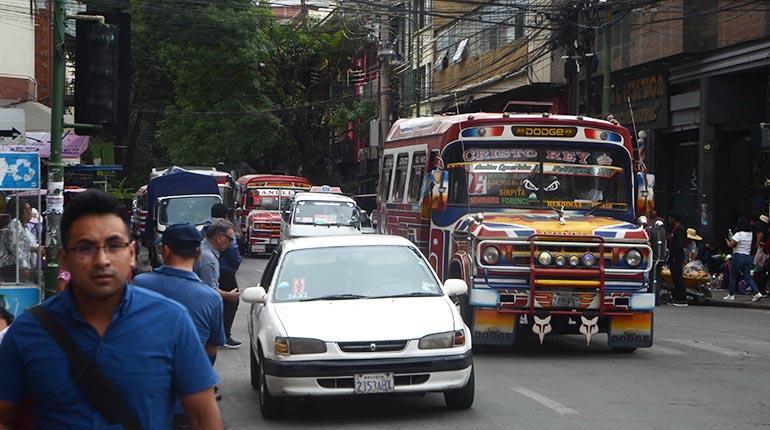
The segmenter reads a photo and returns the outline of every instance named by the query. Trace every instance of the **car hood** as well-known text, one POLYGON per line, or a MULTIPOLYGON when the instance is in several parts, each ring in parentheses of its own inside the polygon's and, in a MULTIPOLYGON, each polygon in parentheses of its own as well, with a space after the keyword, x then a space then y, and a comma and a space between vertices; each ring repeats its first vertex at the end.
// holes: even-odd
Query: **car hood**
POLYGON ((454 318, 451 307, 445 297, 417 297, 411 298, 348 300, 278 303, 274 304, 274 308, 288 336, 320 339, 328 342, 351 341, 366 341, 416 339, 429 334, 454 330, 454 318))

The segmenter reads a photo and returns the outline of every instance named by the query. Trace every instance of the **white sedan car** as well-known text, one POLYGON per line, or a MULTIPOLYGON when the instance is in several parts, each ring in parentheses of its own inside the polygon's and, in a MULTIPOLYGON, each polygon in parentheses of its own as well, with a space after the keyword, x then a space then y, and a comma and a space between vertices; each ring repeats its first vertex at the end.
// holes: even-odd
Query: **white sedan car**
POLYGON ((259 286, 245 289, 241 299, 252 304, 248 320, 251 360, 251 384, 259 393, 261 413, 268 419, 280 413, 284 399, 290 397, 442 392, 448 408, 463 409, 471 407, 474 397, 474 376, 470 333, 450 296, 466 294, 467 286, 462 280, 449 280, 443 286, 419 250, 409 241, 397 236, 359 235, 295 239, 283 242, 268 263, 259 286))

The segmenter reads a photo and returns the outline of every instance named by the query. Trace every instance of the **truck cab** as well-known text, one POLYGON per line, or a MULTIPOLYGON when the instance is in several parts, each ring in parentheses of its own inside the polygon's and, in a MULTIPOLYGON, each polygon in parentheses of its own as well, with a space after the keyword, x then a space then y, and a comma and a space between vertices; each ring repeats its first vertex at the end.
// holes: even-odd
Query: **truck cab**
POLYGON ((171 168, 162 174, 151 179, 147 189, 147 215, 142 243, 148 248, 149 259, 153 267, 162 264, 160 249, 156 244, 157 240, 169 225, 181 223, 189 223, 195 225, 200 231, 211 216, 211 209, 214 204, 223 202, 217 182, 213 176, 193 173, 180 168, 171 168))

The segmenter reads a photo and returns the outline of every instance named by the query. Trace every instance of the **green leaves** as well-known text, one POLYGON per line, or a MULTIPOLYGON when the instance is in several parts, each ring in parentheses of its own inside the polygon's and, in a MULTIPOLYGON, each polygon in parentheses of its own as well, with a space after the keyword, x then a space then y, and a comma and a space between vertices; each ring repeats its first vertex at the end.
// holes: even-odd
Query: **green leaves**
POLYGON ((266 4, 245 0, 220 0, 216 2, 191 2, 187 0, 130 0, 133 23, 133 80, 134 138, 138 143, 131 171, 136 177, 131 184, 140 185, 151 168, 166 165, 214 165, 223 161, 227 168, 247 166, 256 171, 284 171, 288 173, 303 173, 321 181, 334 175, 328 160, 330 138, 347 128, 347 122, 372 116, 373 103, 353 103, 355 98, 345 94, 333 94, 331 90, 353 65, 352 60, 363 45, 363 41, 347 39, 338 21, 328 20, 322 24, 309 18, 303 23, 278 24, 266 4))

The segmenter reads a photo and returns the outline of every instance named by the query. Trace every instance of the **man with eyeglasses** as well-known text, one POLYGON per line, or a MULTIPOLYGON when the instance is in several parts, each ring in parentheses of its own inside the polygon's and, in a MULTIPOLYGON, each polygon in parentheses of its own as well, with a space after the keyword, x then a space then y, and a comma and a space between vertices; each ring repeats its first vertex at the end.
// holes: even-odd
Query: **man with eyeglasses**
MULTIPOLYGON (((106 193, 91 190, 74 197, 61 218, 62 267, 71 274, 71 280, 66 289, 41 305, 56 324, 71 337, 76 346, 114 386, 117 393, 108 397, 125 406, 123 410, 143 429, 172 427, 174 400, 179 398, 194 429, 222 429, 222 424, 213 389, 218 378, 204 350, 189 314, 182 305, 146 289, 136 287, 126 281, 135 263, 135 253, 126 223, 120 216, 118 203, 106 193)), ((32 397, 34 421, 38 428, 114 428, 123 420, 103 416, 93 395, 87 397, 80 375, 70 373, 70 359, 34 315, 25 311, 11 326, 0 348, 0 428, 10 427, 19 402, 26 396, 32 397)))
POLYGON ((226 291, 222 290, 219 285, 220 271, 220 264, 219 260, 220 254, 228 248, 233 240, 235 233, 233 224, 225 219, 219 218, 214 218, 212 222, 205 231, 205 238, 201 243, 201 254, 194 266, 194 271, 203 282, 217 291, 221 296, 224 301, 236 302, 240 299, 238 290, 226 291))

